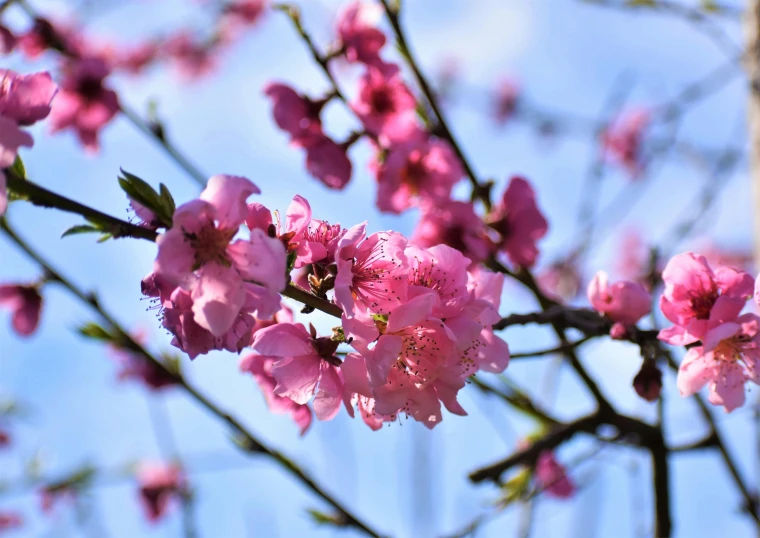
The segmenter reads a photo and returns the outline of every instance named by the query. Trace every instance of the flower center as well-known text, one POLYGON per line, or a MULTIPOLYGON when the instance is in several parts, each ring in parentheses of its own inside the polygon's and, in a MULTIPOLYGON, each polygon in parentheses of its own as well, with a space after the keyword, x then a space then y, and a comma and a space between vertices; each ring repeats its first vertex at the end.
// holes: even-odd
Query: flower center
POLYGON ((691 296, 689 303, 697 319, 709 319, 712 308, 718 297, 717 291, 714 290, 709 292, 691 296))
POLYGON ((371 106, 374 112, 378 114, 389 114, 393 112, 394 108, 393 101, 389 92, 385 89, 374 90, 371 94, 370 101, 371 106))
POLYGON ((218 229, 212 225, 202 227, 197 233, 189 233, 185 232, 185 237, 190 243, 195 253, 195 262, 194 271, 207 263, 214 262, 224 266, 229 266, 231 262, 226 250, 232 238, 238 230, 228 230, 218 229))

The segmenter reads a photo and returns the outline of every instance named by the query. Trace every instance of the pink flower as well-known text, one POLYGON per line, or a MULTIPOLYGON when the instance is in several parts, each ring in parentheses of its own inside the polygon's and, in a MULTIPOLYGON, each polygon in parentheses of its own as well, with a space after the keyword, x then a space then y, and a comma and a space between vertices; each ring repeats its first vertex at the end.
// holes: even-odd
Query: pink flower
POLYGON ((326 337, 318 337, 315 329, 311 325, 309 334, 302 324, 280 323, 273 326, 257 331, 252 344, 253 349, 265 357, 273 359, 271 374, 277 383, 273 394, 289 398, 297 404, 305 404, 315 395, 313 406, 318 420, 330 420, 338 413, 342 399, 343 383, 337 368, 340 364, 335 354, 339 343, 326 337))
POLYGON ((423 247, 431 247, 438 244, 445 244, 454 248, 461 252, 474 263, 480 262, 489 257, 492 247, 482 220, 475 214, 473 204, 457 201, 450 201, 446 203, 431 203, 422 205, 422 213, 410 242, 423 247))
POLYGON ((641 155, 644 135, 650 121, 650 114, 646 109, 631 111, 617 119, 602 135, 602 150, 605 156, 625 167, 632 176, 637 176, 642 172, 643 164, 641 155))
POLYGON ((156 40, 143 42, 129 48, 118 51, 114 63, 114 69, 119 69, 133 75, 137 75, 141 73, 159 58, 160 48, 160 42, 156 40))
POLYGON ((137 479, 139 486, 139 498, 147 519, 151 522, 157 522, 165 515, 173 502, 180 501, 187 490, 187 483, 182 469, 175 464, 160 462, 141 462, 137 472, 137 479))
POLYGON ((30 60, 36 59, 49 48, 58 48, 73 56, 79 56, 85 45, 81 35, 77 34, 73 26, 59 23, 52 23, 45 19, 35 17, 33 26, 18 38, 18 45, 23 54, 30 60))
POLYGON ((344 311, 346 316, 350 318, 360 312, 386 314, 407 299, 407 278, 409 267, 404 251, 407 245, 407 239, 397 232, 378 232, 365 238, 365 223, 350 228, 339 242, 336 258, 338 270, 335 282, 335 301, 344 311))
POLYGON ((470 300, 467 269, 470 264, 470 260, 464 257, 461 252, 446 245, 439 245, 426 249, 411 245, 406 248, 404 253, 409 262, 408 280, 409 284, 408 297, 412 298, 427 293, 432 293, 437 300, 431 313, 436 317, 442 319, 454 316, 460 313, 470 300))
MULTIPOLYGON (((189 293, 180 288, 176 288, 172 294, 170 300, 165 303, 162 309, 162 324, 174 337, 171 344, 186 353, 192 360, 201 354, 206 354, 213 350, 225 350, 236 353, 241 353, 242 349, 250 345, 252 338, 252 331, 256 322, 255 317, 245 311, 246 303, 234 319, 231 326, 224 334, 217 336, 198 324, 195 320, 193 299, 189 293)), ((247 298, 247 303, 256 302, 256 298, 247 298)), ((250 291, 246 288, 246 294, 250 296, 250 291)), ((275 303, 279 300, 279 296, 275 296, 275 303)))
POLYGON ((351 178, 352 170, 352 165, 347 155, 347 147, 337 143, 325 135, 317 135, 302 139, 301 143, 306 151, 306 168, 310 174, 331 189, 340 190, 346 186, 351 178))
POLYGON ((518 101, 520 94, 520 89, 518 85, 515 81, 508 79, 504 79, 497 88, 494 105, 494 118, 497 124, 502 125, 512 118, 516 110, 518 101))
POLYGON ((29 126, 47 117, 51 110, 51 103, 57 91, 57 87, 47 72, 42 72, 25 75, 21 75, 9 70, 0 69, 0 116, 16 122, 19 126, 29 126))
POLYGON ((334 263, 336 253, 340 239, 345 235, 346 231, 338 224, 331 225, 325 221, 312 219, 303 232, 303 237, 298 249, 303 249, 304 253, 299 253, 295 266, 298 268, 309 263, 320 263, 327 265, 334 263))
POLYGON ((622 237, 619 243, 619 247, 616 259, 616 271, 621 275, 623 279, 636 281, 645 278, 649 268, 649 261, 650 255, 649 250, 640 233, 635 228, 627 231, 622 237))
POLYGON ((217 62, 215 45, 213 41, 204 43, 197 40, 187 30, 182 30, 169 37, 164 44, 164 51, 173 62, 182 77, 189 80, 195 80, 209 74, 215 69, 217 62))
POLYGON ((323 136, 320 117, 320 112, 325 102, 315 102, 304 96, 300 95, 289 86, 279 83, 270 83, 265 87, 264 92, 272 101, 274 119, 279 128, 290 134, 292 143, 300 146, 305 144, 304 139, 314 136, 323 136))
MULTIPOLYGON (((118 347, 114 345, 109 345, 110 354, 117 362, 121 368, 118 374, 118 379, 122 380, 129 379, 142 382, 151 390, 157 390, 177 384, 177 379, 161 368, 157 366, 143 355, 124 347, 118 347)), ((137 342, 143 343, 145 339, 143 333, 138 333, 134 337, 137 342)))
POLYGON ((435 301, 433 294, 426 293, 399 305, 389 314, 387 323, 366 318, 343 318, 344 334, 353 338, 352 344, 363 356, 366 369, 366 375, 374 400, 374 411, 382 415, 394 416, 403 412, 431 428, 441 421, 440 404, 442 400, 453 413, 466 414, 456 400, 456 392, 465 384, 458 375, 450 376, 446 370, 458 364, 459 358, 453 336, 440 319, 433 318, 431 314, 435 301), (371 342, 376 342, 373 348, 368 349, 371 342))
POLYGON ((386 212, 399 213, 413 206, 415 199, 422 198, 433 201, 447 201, 450 197, 452 187, 465 175, 458 159, 447 142, 442 140, 422 139, 415 138, 407 142, 392 145, 389 152, 377 166, 378 195, 376 204, 380 210, 386 212))
POLYGON ((376 27, 379 22, 381 11, 377 5, 359 1, 355 1, 346 5, 338 14, 337 27, 338 35, 347 60, 352 63, 356 62, 379 67, 385 65, 379 55, 386 42, 385 35, 376 27))
POLYGON ((218 338, 230 330, 248 299, 245 280, 256 282, 264 295, 258 306, 265 311, 259 313, 262 317, 272 316, 279 306, 278 292, 285 288, 286 253, 282 243, 259 229, 251 230, 249 239, 233 240, 247 213, 246 199, 252 194, 259 192, 258 188, 245 177, 218 175, 212 177, 198 200, 191 201, 177 208, 173 220, 173 227, 157 238, 158 252, 153 271, 176 285, 181 286, 190 292, 195 322, 218 338))
POLYGON ((714 405, 722 405, 728 413, 745 403, 745 381, 751 381, 756 384, 760 384, 760 339, 759 330, 760 318, 752 314, 745 314, 731 321, 720 324, 704 341, 702 345, 690 348, 679 367, 677 385, 682 396, 690 396, 708 384, 710 393, 708 400, 714 405))
POLYGON ((230 25, 237 27, 253 26, 259 21, 267 6, 267 0, 233 0, 224 6, 223 24, 230 25))
POLYGON ((724 322, 734 321, 753 292, 753 278, 747 273, 724 267, 713 271, 703 256, 689 252, 674 256, 667 264, 661 275, 665 286, 660 302, 661 311, 675 326, 660 331, 658 338, 673 345, 687 345, 706 338, 711 340, 715 337, 709 333, 718 328, 716 335, 720 335, 720 325, 724 322))
POLYGON ((627 281, 622 281, 610 284, 606 273, 600 270, 589 284, 587 292, 588 298, 594 310, 605 315, 616 322, 620 322, 626 325, 633 325, 642 317, 650 312, 652 299, 650 293, 639 283, 627 281))
POLYGON ((533 189, 526 179, 516 176, 511 179, 508 187, 504 193, 501 203, 494 208, 488 218, 489 226, 501 234, 500 250, 504 251, 512 262, 518 266, 530 268, 534 265, 539 253, 536 242, 547 234, 548 224, 537 206, 533 189))
POLYGON ((271 372, 276 359, 252 354, 242 358, 240 365, 241 371, 247 371, 253 375, 261 389, 268 407, 271 412, 279 414, 289 413, 300 429, 300 434, 304 435, 312 423, 312 412, 307 404, 298 404, 288 397, 277 395, 274 390, 278 383, 271 372))
POLYGON ((21 146, 29 147, 33 146, 33 138, 26 132, 21 130, 19 126, 28 126, 46 117, 50 111, 50 104, 57 90, 48 73, 37 73, 29 75, 19 75, 9 70, 0 70, 0 119, 0 216, 5 212, 7 205, 6 176, 1 170, 12 165, 15 161, 18 150, 21 146))
POLYGON ((406 141, 412 134, 417 133, 418 125, 416 111, 416 100, 401 78, 399 68, 392 65, 382 69, 369 67, 363 77, 359 80, 357 97, 350 103, 352 108, 368 132, 378 137, 383 144, 406 141))
POLYGON ((535 471, 535 476, 539 487, 549 495, 560 498, 568 498, 574 495, 576 487, 572 480, 567 476, 565 468, 557 461, 551 451, 544 451, 539 456, 536 462, 535 471))
POLYGON ((557 301, 570 301, 578 296, 581 286, 581 276, 574 260, 569 259, 555 262, 539 272, 536 279, 539 286, 544 294, 557 301))
POLYGON ((97 151, 99 147, 98 136, 102 128, 112 120, 120 109, 117 94, 103 83, 109 72, 107 64, 100 58, 90 57, 71 61, 66 67, 64 80, 60 92, 53 103, 51 118, 51 129, 55 132, 70 128, 76 132, 81 142, 88 151, 97 151))
POLYGON ((15 512, 0 511, 0 532, 8 531, 18 529, 23 526, 23 519, 21 515, 15 512))
POLYGON ((13 328, 18 335, 26 337, 31 336, 36 330, 39 324, 42 306, 42 297, 37 286, 13 285, 2 285, 0 288, 0 305, 12 311, 12 324, 13 328))

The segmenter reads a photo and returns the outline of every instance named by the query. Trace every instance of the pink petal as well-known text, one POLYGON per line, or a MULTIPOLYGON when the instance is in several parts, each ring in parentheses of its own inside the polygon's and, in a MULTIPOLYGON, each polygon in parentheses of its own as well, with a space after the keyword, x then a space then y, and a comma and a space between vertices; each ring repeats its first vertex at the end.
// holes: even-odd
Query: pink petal
POLYGON ((430 316, 432 309, 438 302, 438 296, 434 293, 426 293, 416 297, 397 307, 392 311, 388 318, 387 333, 394 333, 399 331, 404 328, 420 324, 430 316))
POLYGON ((704 354, 702 347, 696 347, 689 350, 680 365, 677 377, 677 386, 682 396, 690 396, 696 393, 716 376, 716 361, 713 360, 711 353, 704 354))
POLYGON ((224 175, 214 175, 209 179, 206 187, 200 195, 200 199, 206 201, 212 205, 216 212, 216 219, 221 229, 236 229, 245 221, 248 210, 246 201, 251 195, 260 193, 259 188, 248 179, 240 176, 224 175))
POLYGON ((320 377, 320 366, 322 361, 319 356, 313 354, 284 358, 274 363, 272 374, 277 382, 275 394, 289 398, 298 404, 306 404, 315 393, 320 377))
POLYGON ((314 355, 315 351, 311 341, 311 337, 302 324, 288 323, 279 323, 260 330, 256 332, 252 345, 253 349, 262 355, 280 357, 288 357, 308 355, 314 355))
POLYGON ((314 400, 313 405, 314 411, 318 419, 324 421, 333 419, 337 414, 340 408, 343 397, 343 383, 335 367, 323 363, 323 369, 322 376, 319 383, 319 390, 314 400))
POLYGON ((241 309, 246 299, 245 289, 238 273, 232 268, 223 267, 215 263, 208 263, 202 268, 200 276, 192 293, 194 319, 196 323, 218 337, 222 336, 231 328, 241 309))

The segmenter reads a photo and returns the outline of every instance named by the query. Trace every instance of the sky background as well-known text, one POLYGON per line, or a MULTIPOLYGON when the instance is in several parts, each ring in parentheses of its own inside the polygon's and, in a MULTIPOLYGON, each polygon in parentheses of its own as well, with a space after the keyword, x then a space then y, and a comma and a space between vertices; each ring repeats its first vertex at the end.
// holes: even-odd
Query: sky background
MULTIPOLYGON (((540 139, 533 128, 517 122, 500 129, 489 119, 488 92, 505 75, 517 80, 530 102, 547 110, 596 119, 622 75, 631 87, 626 104, 649 107, 675 97, 680 89, 729 61, 735 55, 681 19, 672 16, 605 9, 576 0, 404 0, 403 23, 425 71, 432 75, 454 60, 464 89, 447 109, 451 124, 480 177, 496 179, 499 194, 513 173, 530 178, 551 228, 541 245, 540 268, 570 250, 578 239, 575 220, 581 189, 598 150, 589 136, 540 139)), ((72 330, 93 316, 61 288, 49 286, 40 331, 28 341, 14 336, 4 313, 0 322, 0 397, 18 401, 29 413, 11 425, 16 441, 12 451, 0 453, 0 482, 18 484, 27 458, 38 453, 46 476, 62 476, 87 463, 106 470, 111 477, 133 461, 162 457, 162 450, 151 426, 150 409, 166 412, 195 493, 195 515, 199 536, 219 538, 354 535, 350 532, 315 527, 305 510, 326 507, 267 459, 243 457, 218 421, 176 390, 157 400, 138 386, 116 380, 116 365, 101 345, 78 338, 72 330)), ((535 425, 469 386, 459 397, 470 417, 445 416, 433 432, 409 420, 373 432, 344 413, 329 423, 315 423, 303 439, 288 416, 270 414, 253 379, 238 372, 238 356, 215 352, 183 364, 186 377, 273 446, 283 450, 354 511, 383 532, 401 537, 436 537, 456 532, 489 508, 499 493, 492 485, 470 485, 467 472, 506 456, 535 425)), ((115 78, 112 83, 125 103, 143 112, 153 98, 172 140, 207 174, 228 173, 247 176, 264 191, 257 201, 283 212, 295 193, 309 199, 316 217, 349 226, 366 219, 372 231, 393 229, 409 235, 415 226, 415 212, 392 217, 375 212, 373 182, 366 168, 368 149, 362 142, 353 147, 354 177, 344 193, 330 192, 304 172, 303 157, 274 126, 261 90, 271 80, 286 81, 317 97, 328 87, 284 15, 271 13, 223 59, 214 76, 189 84, 163 68, 137 80, 115 78)), ((126 201, 115 180, 121 166, 154 184, 165 182, 179 204, 198 195, 196 185, 154 145, 120 117, 103 132, 101 153, 87 156, 70 134, 47 136, 44 123, 35 127, 35 148, 22 153, 30 178, 51 189, 118 216, 126 215, 126 201)), ((99 293, 102 304, 126 326, 146 330, 152 351, 169 350, 169 339, 140 295, 139 280, 151 270, 156 247, 148 242, 124 240, 95 245, 90 235, 58 239, 79 218, 15 203, 8 214, 13 225, 77 284, 99 293)), ((636 228, 654 242, 694 208, 693 198, 710 179, 727 183, 715 208, 701 220, 702 236, 737 249, 751 244, 752 211, 746 167, 716 179, 687 159, 676 157, 654 164, 654 174, 627 191, 640 196, 631 214, 599 230, 588 268, 613 270, 621 230, 636 228)), ((645 537, 651 534, 651 478, 647 454, 621 448, 606 448, 571 472, 580 489, 569 502, 540 497, 535 504, 534 537, 645 537)), ((133 480, 104 479, 84 502, 96 515, 82 526, 65 505, 43 517, 33 487, 0 492, 0 510, 21 510, 28 524, 12 536, 181 537, 179 512, 152 527, 141 516, 133 480)), ((672 456, 671 475, 675 537, 755 536, 750 520, 739 513, 740 500, 715 452, 672 456)), ((203 29, 205 13, 189 0, 142 1, 110 8, 98 3, 83 24, 93 35, 126 43, 188 23, 203 29)), ((721 90, 689 110, 678 127, 679 140, 698 146, 744 148, 745 79, 738 69, 721 90)), ((584 346, 583 363, 622 412, 651 419, 656 409, 637 397, 629 385, 640 364, 637 347, 602 340, 584 346)), ((555 358, 514 361, 506 373, 561 418, 570 420, 593 409, 593 402, 564 367, 555 378, 555 358)), ((749 484, 758 487, 756 428, 749 405, 729 415, 714 411, 749 484)), ((672 373, 665 372, 666 438, 674 444, 700 438, 706 431, 693 403, 679 398, 672 373)), ((337 0, 303 0, 303 23, 322 46, 330 42, 337 0)), ((36 278, 38 269, 0 237, 0 281, 24 281, 36 278)), ((549 330, 517 327, 503 333, 514 353, 554 346, 549 330)), ((483 526, 481 537, 515 536, 520 520, 519 507, 510 507, 483 526)), ((507 284, 501 313, 534 311, 536 307, 523 289, 507 284)), ((339 106, 330 104, 325 121, 327 131, 341 138, 357 125, 339 106)), ((626 173, 611 168, 602 185, 602 207, 630 184, 626 173)), ((560 460, 570 463, 596 446, 580 437, 559 450, 560 460)), ((730 41, 742 41, 738 22, 718 18, 730 41)), ((43 13, 62 13, 66 3, 40 0, 32 4, 43 13)), ((45 62, 29 66, 13 55, 2 63, 20 71, 43 69, 45 62)), ((338 71, 349 93, 356 71, 338 71)), ((307 319, 327 331, 332 322, 313 314, 307 319)), ((24 17, 14 11, 12 21, 23 29, 24 17)), ((751 390, 747 402, 758 402, 758 390, 751 390)))

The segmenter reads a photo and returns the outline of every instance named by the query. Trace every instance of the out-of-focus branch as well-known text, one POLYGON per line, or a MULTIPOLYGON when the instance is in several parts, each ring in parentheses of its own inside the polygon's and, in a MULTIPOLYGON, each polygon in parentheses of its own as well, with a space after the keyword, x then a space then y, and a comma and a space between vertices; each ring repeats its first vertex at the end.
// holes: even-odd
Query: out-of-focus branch
POLYGON ((19 177, 8 169, 6 176, 8 190, 22 197, 34 205, 50 208, 54 208, 66 212, 77 214, 94 223, 109 226, 108 230, 114 238, 131 237, 156 241, 157 233, 153 230, 130 223, 106 214, 48 190, 28 180, 19 177))
POLYGON ((139 343, 101 306, 95 294, 87 293, 62 276, 45 260, 10 228, 4 218, 0 223, 0 229, 47 273, 51 282, 57 282, 88 306, 111 327, 125 347, 141 355, 152 364, 175 379, 177 386, 183 390, 199 404, 226 424, 239 438, 238 446, 250 454, 261 454, 273 460, 295 477, 299 482, 334 508, 337 512, 336 521, 340 521, 343 526, 352 527, 370 536, 380 535, 354 515, 341 503, 328 493, 289 458, 275 449, 267 446, 236 419, 186 381, 183 377, 170 370, 139 343))
MULTIPOLYGON (((153 139, 176 164, 181 168, 197 183, 201 186, 205 186, 208 177, 202 172, 175 146, 169 141, 163 128, 159 129, 152 127, 135 112, 121 102, 119 108, 125 118, 134 126, 144 134, 153 139)), ((27 14, 30 18, 35 19, 41 18, 39 14, 24 0, 14 0, 27 14)), ((74 54, 69 50, 65 50, 62 46, 54 47, 61 55, 70 57, 74 54)))
POLYGON ((441 135, 450 143, 462 165, 473 189, 473 199, 481 199, 487 211, 490 211, 491 204, 490 197, 490 190, 487 185, 481 183, 478 178, 451 130, 430 84, 422 72, 418 62, 415 58, 409 47, 405 34, 400 25, 398 9, 391 6, 388 0, 380 0, 385 11, 388 20, 394 32, 401 53, 407 60, 409 66, 413 73, 419 87, 436 118, 441 135))
POLYGON ((745 63, 750 86, 747 122, 749 128, 750 148, 750 173, 754 197, 754 206, 753 211, 755 220, 754 233, 754 242, 755 264, 760 263, 760 130, 760 0, 748 0, 745 25, 747 54, 745 63))

